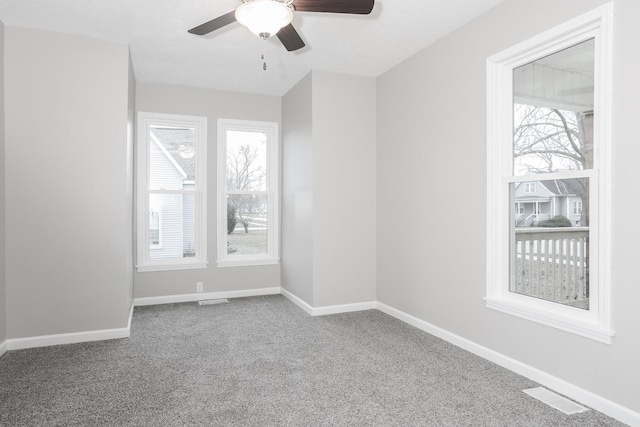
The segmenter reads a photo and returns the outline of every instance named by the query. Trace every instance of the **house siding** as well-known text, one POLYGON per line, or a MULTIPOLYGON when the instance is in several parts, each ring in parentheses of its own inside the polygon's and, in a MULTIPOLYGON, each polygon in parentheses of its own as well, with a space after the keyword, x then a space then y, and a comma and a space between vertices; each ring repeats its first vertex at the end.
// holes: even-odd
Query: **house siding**
MULTIPOLYGON (((195 250, 196 226, 196 200, 195 195, 185 195, 182 200, 183 218, 183 253, 190 253, 195 250)), ((195 190, 195 186, 191 184, 184 184, 184 190, 195 190)))
POLYGON ((169 160, 166 154, 158 147, 156 143, 152 142, 149 145, 149 165, 150 169, 149 184, 149 188, 153 190, 157 190, 161 189, 166 190, 181 190, 183 186, 182 181, 183 183, 184 178, 173 163, 169 160))
MULTIPOLYGON (((189 221, 189 217, 184 215, 184 196, 180 194, 165 194, 151 193, 149 197, 149 208, 161 212, 160 226, 161 246, 157 248, 151 248, 149 255, 150 259, 182 258, 184 247, 183 241, 184 237, 184 231, 183 224, 187 222, 193 223, 193 220, 189 221)), ((149 185, 151 189, 174 190, 182 190, 184 178, 173 162, 168 158, 167 153, 161 150, 156 143, 151 140, 149 150, 149 158, 150 172, 149 185)))

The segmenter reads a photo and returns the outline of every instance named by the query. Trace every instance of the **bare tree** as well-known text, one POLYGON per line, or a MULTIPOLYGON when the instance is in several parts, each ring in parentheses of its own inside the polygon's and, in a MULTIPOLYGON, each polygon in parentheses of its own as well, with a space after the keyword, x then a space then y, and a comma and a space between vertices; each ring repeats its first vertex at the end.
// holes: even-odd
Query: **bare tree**
MULTIPOLYGON (((249 145, 242 145, 235 151, 229 150, 227 154, 227 189, 229 192, 238 191, 251 191, 263 189, 266 179, 266 172, 262 166, 257 164, 258 156, 258 150, 255 146, 249 145)), ((259 196, 252 194, 229 194, 228 199, 228 204, 235 215, 235 220, 243 225, 246 234, 249 232, 249 224, 258 216, 264 213, 264 207, 260 200, 259 196)), ((235 222, 233 227, 228 223, 228 233, 231 233, 235 227, 235 222)))
MULTIPOLYGON (((593 111, 579 112, 540 107, 522 104, 515 104, 514 117, 514 137, 513 154, 516 165, 530 173, 545 173, 566 170, 584 170, 592 167, 593 161, 593 111)), ((577 195, 583 199, 582 207, 581 224, 588 224, 589 218, 588 197, 588 179, 585 186, 581 180, 582 193, 577 195)))
POLYGON ((236 190, 250 191, 262 188, 265 182, 266 172, 261 165, 256 166, 255 163, 258 157, 258 151, 256 147, 249 145, 243 145, 235 152, 229 150, 227 156, 227 190, 231 191, 236 190))
POLYGON ((592 117, 592 113, 585 113, 538 107, 521 104, 515 104, 514 119, 514 157, 519 164, 525 167, 532 173, 551 172, 561 170, 581 170, 591 166, 588 163, 591 149, 590 140, 585 133, 585 127, 592 117))
POLYGON ((249 224, 254 221, 254 219, 265 213, 264 204, 260 202, 259 196, 251 194, 253 195, 234 195, 236 203, 239 207, 236 213, 239 222, 243 225, 245 233, 249 232, 249 224))

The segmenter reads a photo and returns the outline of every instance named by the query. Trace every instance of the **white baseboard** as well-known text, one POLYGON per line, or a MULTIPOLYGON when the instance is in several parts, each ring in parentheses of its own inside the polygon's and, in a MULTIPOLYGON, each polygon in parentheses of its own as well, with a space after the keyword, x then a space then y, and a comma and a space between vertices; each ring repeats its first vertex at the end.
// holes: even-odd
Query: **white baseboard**
POLYGON ((295 295, 285 289, 281 289, 281 294, 312 316, 319 316, 333 314, 368 310, 376 308, 376 301, 358 303, 354 303, 319 307, 313 307, 295 295))
POLYGON ((6 354, 7 348, 7 342, 6 340, 1 343, 0 344, 0 358, 5 352, 6 354))
POLYGON ((308 314, 313 316, 313 307, 292 293, 283 288, 281 288, 281 294, 292 302, 303 310, 308 314))
POLYGON ((366 302, 345 304, 329 306, 317 307, 313 308, 313 316, 321 316, 325 315, 343 313, 361 311, 375 309, 377 304, 374 300, 370 302, 366 302))
POLYGON ((226 291, 188 294, 135 298, 134 303, 135 306, 142 306, 164 304, 173 303, 192 302, 207 299, 234 298, 269 295, 280 294, 281 292, 280 287, 273 287, 269 288, 265 288, 234 291, 226 291))
POLYGON ((548 388, 631 426, 640 426, 640 414, 630 409, 552 375, 473 342, 385 304, 379 302, 375 305, 377 309, 398 319, 481 357, 528 378, 548 388))
POLYGON ((133 301, 131 303, 130 311, 129 315, 127 328, 129 332, 129 335, 127 335, 128 338, 130 335, 132 323, 133 315, 134 311, 134 307, 135 305, 133 301))
POLYGON ((124 338, 128 338, 130 335, 134 304, 132 304, 130 310, 127 327, 121 328, 87 331, 39 336, 22 338, 10 339, 6 340, 6 350, 16 350, 39 347, 95 341, 124 338))

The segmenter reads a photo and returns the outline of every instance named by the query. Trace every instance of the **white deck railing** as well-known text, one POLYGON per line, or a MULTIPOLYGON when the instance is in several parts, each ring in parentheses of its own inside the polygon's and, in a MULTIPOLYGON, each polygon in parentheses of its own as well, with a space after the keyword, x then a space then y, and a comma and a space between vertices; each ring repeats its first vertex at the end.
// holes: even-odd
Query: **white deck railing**
POLYGON ((552 217, 548 214, 540 214, 532 213, 525 217, 524 214, 516 214, 515 223, 517 227, 527 227, 531 226, 535 223, 546 220, 550 219, 552 217))
POLYGON ((516 258, 513 271, 514 277, 511 291, 545 300, 587 308, 589 295, 588 284, 588 227, 546 228, 517 228, 515 232, 516 258))

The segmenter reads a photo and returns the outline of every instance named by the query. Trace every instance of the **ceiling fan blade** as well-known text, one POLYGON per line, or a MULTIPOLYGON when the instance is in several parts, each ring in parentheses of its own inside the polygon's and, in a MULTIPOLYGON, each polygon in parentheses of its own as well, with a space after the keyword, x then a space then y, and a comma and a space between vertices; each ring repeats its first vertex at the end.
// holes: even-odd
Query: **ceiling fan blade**
POLYGON ((202 24, 187 31, 196 35, 204 35, 223 27, 236 21, 235 14, 235 10, 223 15, 218 17, 212 20, 202 24))
POLYGON ((372 11, 374 4, 374 0, 294 0, 293 5, 296 11, 317 12, 341 13, 352 14, 368 14, 372 11))
POLYGON ((289 24, 278 31, 277 36, 284 46, 288 51, 294 51, 299 49, 305 46, 304 42, 298 33, 292 25, 293 24, 289 24))

